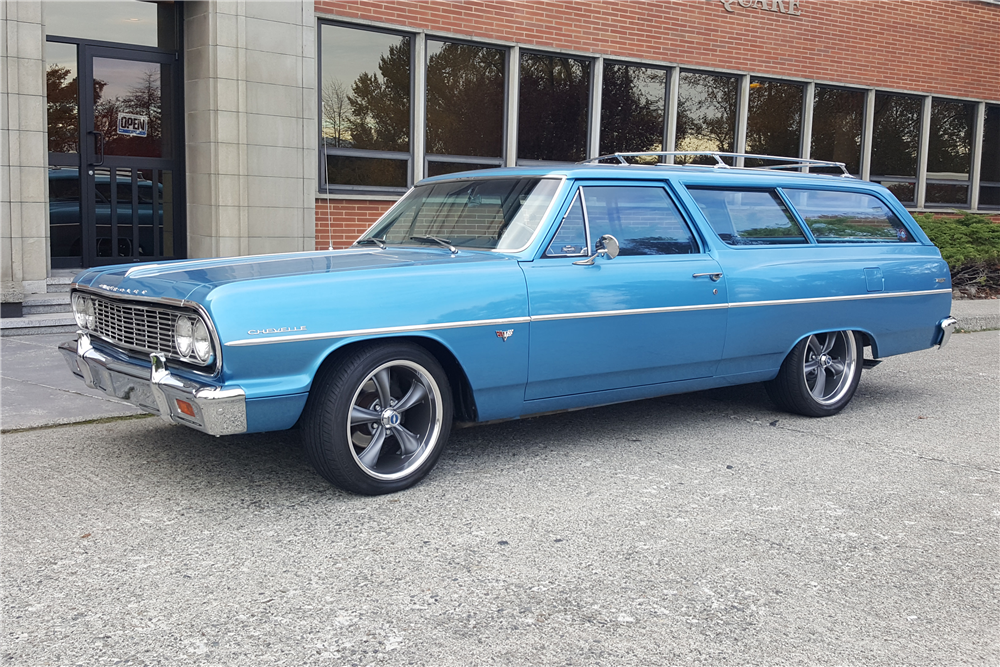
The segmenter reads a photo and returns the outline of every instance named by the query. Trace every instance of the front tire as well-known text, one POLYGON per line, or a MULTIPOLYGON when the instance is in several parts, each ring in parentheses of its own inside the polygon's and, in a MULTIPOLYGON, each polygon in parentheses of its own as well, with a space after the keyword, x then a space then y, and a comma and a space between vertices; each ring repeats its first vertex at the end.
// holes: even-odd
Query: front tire
POLYGON ((419 482, 435 466, 447 441, 452 425, 452 395, 447 376, 436 359, 419 346, 405 343, 385 343, 365 346, 340 359, 318 378, 311 393, 303 424, 303 440, 308 457, 319 474, 341 489, 364 495, 378 495, 403 490, 419 482))
POLYGON ((765 384, 767 392, 780 409, 807 416, 822 417, 835 415, 849 403, 857 388, 863 365, 863 349, 853 331, 838 331, 811 335, 800 341, 786 357, 776 378, 765 384))

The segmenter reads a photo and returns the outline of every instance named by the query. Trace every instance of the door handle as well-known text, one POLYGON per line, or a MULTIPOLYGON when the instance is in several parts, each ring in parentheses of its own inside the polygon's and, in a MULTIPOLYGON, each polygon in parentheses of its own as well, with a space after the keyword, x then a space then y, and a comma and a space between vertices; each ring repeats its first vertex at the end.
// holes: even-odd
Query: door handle
POLYGON ((695 278, 708 276, 712 282, 718 282, 722 278, 723 274, 722 272, 707 272, 703 273, 696 273, 691 277, 695 278))
POLYGON ((89 131, 88 135, 95 135, 95 153, 99 153, 99 160, 91 165, 96 167, 104 165, 105 157, 105 153, 104 149, 105 139, 102 132, 94 131, 89 131))

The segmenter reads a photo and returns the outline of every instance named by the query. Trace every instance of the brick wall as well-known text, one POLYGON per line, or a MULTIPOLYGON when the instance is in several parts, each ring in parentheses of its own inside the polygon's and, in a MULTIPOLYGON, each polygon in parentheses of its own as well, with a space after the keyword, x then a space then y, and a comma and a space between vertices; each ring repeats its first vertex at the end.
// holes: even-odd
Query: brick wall
MULTIPOLYGON (((728 13, 722 0, 622 1, 483 0, 462 2, 411 0, 320 0, 315 3, 317 13, 478 37, 486 37, 529 45, 567 49, 699 67, 711 67, 964 97, 1000 100, 1000 8, 974 0, 799 0, 799 16, 741 6, 738 0, 729 3, 734 11, 728 13)), ((772 0, 742 3, 772 6, 772 0)), ((781 0, 786 11, 791 0, 781 0)))
POLYGON ((316 203, 316 227, 315 231, 316 249, 343 248, 351 244, 379 218, 394 203, 390 201, 373 201, 338 199, 318 199, 316 203))
MULTIPOLYGON (((406 0, 317 0, 316 12, 331 18, 359 19, 478 38, 492 38, 520 44, 698 67, 713 68, 942 95, 1000 100, 1000 8, 976 0, 798 0, 796 16, 788 13, 793 0, 781 0, 775 12, 775 0, 738 1, 708 0, 613 1, 491 0, 444 1, 406 0)), ((316 247, 341 247, 354 238, 389 204, 338 200, 317 201, 316 247)))

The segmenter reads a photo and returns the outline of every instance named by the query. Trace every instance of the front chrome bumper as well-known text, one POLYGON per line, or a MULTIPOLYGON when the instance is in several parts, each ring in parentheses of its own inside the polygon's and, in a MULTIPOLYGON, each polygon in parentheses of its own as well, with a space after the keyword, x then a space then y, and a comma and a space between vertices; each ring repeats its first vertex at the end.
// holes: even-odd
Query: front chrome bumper
POLYGON ((941 330, 941 335, 940 340, 938 343, 938 349, 942 348, 943 346, 947 344, 958 323, 957 319, 949 316, 949 317, 942 320, 938 325, 941 330))
POLYGON ((77 341, 69 341, 58 345, 72 372, 83 379, 88 386, 99 390, 110 396, 126 401, 148 412, 159 415, 169 422, 188 426, 212 435, 225 435, 245 432, 247 428, 245 391, 239 387, 223 389, 177 376, 166 370, 164 355, 156 353, 150 354, 151 368, 112 358, 93 348, 89 336, 81 331, 77 341))

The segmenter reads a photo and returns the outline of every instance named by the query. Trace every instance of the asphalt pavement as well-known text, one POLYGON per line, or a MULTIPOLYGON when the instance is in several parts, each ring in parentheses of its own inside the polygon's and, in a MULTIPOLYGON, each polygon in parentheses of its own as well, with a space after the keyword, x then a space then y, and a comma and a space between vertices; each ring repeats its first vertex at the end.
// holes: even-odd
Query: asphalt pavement
MULTIPOLYGON (((776 412, 758 384, 457 430, 436 469, 421 484, 403 493, 375 498, 351 496, 334 489, 310 469, 296 432, 215 438, 156 419, 121 420, 4 433, 0 482, 2 569, 0 665, 112 665, 992 665, 1000 661, 1000 571, 997 560, 1000 465, 1000 332, 956 334, 947 347, 890 358, 864 375, 854 401, 836 418, 812 419, 776 412)), ((4 375, 9 367, 9 340, 3 340, 4 375)))

